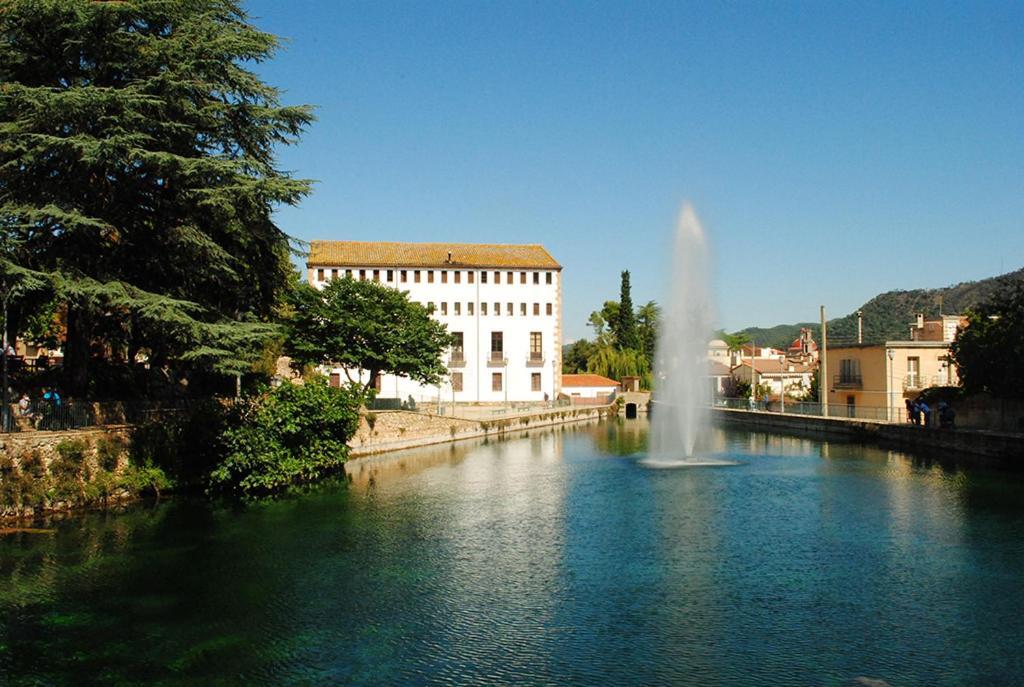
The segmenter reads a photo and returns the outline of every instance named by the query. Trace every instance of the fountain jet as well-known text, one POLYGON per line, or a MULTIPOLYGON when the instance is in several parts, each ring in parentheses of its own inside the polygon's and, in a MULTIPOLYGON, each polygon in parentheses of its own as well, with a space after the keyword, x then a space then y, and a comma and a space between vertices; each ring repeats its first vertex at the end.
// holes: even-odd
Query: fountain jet
POLYGON ((704 231, 691 205, 687 202, 681 210, 676 227, 669 295, 664 303, 654 365, 655 406, 652 414, 651 443, 647 464, 655 467, 731 464, 726 461, 696 457, 695 452, 699 440, 710 424, 707 407, 711 390, 707 379, 707 343, 711 334, 714 312, 709 285, 710 277, 709 270, 710 256, 704 231))

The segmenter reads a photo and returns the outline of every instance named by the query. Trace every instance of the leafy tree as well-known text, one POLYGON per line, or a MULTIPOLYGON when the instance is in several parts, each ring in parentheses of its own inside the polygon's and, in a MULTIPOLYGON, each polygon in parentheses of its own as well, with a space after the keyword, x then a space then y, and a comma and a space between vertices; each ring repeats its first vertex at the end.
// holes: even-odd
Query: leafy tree
POLYGON ((348 454, 347 442, 358 429, 358 400, 346 390, 331 388, 323 377, 314 377, 301 384, 285 383, 269 392, 249 397, 239 405, 236 415, 221 436, 225 458, 210 472, 210 489, 250 497, 279 491, 292 485, 313 481, 340 469, 348 454))
POLYGON ((587 372, 604 376, 617 381, 624 376, 639 376, 646 379, 650 376, 650 362, 640 352, 633 349, 619 350, 610 346, 600 347, 587 361, 587 372))
POLYGON ((807 402, 816 403, 820 401, 820 372, 818 368, 815 368, 812 374, 809 390, 803 400, 807 402))
POLYGON ((278 39, 252 27, 237 0, 191 0, 187 2, 58 0, 6 0, 0 18, 0 258, 47 275, 60 297, 65 321, 65 368, 70 392, 85 393, 91 347, 97 342, 125 347, 127 360, 144 350, 153 368, 169 365, 239 372, 248 365, 246 354, 259 351, 261 342, 275 330, 268 323, 290 273, 289 238, 272 222, 273 207, 297 202, 311 189, 308 181, 295 179, 275 167, 274 146, 291 143, 311 121, 310 108, 281 106, 278 93, 247 67, 272 57, 278 39))
POLYGON ((997 397, 1018 398, 1024 396, 1024 308, 1024 278, 1005 284, 1003 289, 968 313, 968 324, 959 330, 951 346, 951 358, 957 366, 961 385, 967 393, 988 392, 997 397))
POLYGON ((636 324, 631 295, 630 274, 627 269, 621 273, 620 298, 615 318, 611 321, 611 328, 614 335, 616 347, 621 350, 640 350, 641 346, 636 324))
POLYGON ((588 319, 588 324, 594 329, 595 337, 595 343, 599 346, 610 346, 614 344, 615 338, 613 327, 613 323, 618 319, 618 314, 619 304, 614 301, 606 301, 601 310, 592 312, 588 319))
POLYGON ((650 360, 654 359, 657 342, 661 312, 656 302, 650 301, 637 309, 636 316, 638 339, 641 353, 650 360))
POLYGON ((742 331, 731 334, 728 334, 722 330, 718 334, 719 338, 725 342, 730 353, 740 352, 743 346, 751 342, 750 337, 742 331))
POLYGON ((437 384, 448 371, 441 360, 442 353, 454 343, 444 325, 434 320, 426 308, 409 300, 408 294, 374 282, 346 278, 330 280, 321 290, 305 284, 295 287, 291 297, 292 312, 286 323, 285 351, 298 369, 304 366, 339 365, 362 398, 367 397, 377 376, 383 373, 401 375, 424 384, 437 384), (360 370, 370 374, 365 381, 360 381, 360 370))
POLYGON ((583 373, 587 371, 587 365, 589 358, 597 352, 599 346, 585 339, 581 339, 576 341, 568 347, 563 355, 563 373, 570 374, 583 373))

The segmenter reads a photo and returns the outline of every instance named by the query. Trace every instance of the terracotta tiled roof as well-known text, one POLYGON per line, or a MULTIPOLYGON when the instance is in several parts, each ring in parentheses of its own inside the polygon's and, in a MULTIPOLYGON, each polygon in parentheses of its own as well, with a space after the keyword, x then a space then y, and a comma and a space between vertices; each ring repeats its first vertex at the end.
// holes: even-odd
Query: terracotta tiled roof
POLYGON ((562 374, 562 387, 602 387, 613 386, 618 387, 619 383, 600 375, 592 374, 562 374))
POLYGON ((717 361, 708 361, 708 374, 711 376, 731 376, 731 368, 727 365, 717 361))
MULTIPOLYGON (((755 359, 755 364, 757 372, 761 374, 776 375, 780 374, 780 364, 778 360, 768 359, 755 359)), ((786 361, 785 369, 781 371, 785 374, 803 374, 812 371, 814 367, 801 363, 786 361)), ((750 359, 739 362, 741 366, 751 367, 750 359)))
POLYGON ((311 241, 307 266, 432 267, 460 266, 464 267, 527 268, 560 269, 559 265, 543 246, 536 244, 512 245, 492 244, 437 243, 332 241, 311 241))

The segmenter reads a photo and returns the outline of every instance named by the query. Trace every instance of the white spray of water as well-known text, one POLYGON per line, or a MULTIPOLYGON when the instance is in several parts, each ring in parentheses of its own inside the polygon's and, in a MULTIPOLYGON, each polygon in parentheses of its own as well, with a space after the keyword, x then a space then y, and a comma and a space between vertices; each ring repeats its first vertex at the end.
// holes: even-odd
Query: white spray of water
POLYGON ((694 456, 698 441, 710 424, 707 408, 710 392, 707 376, 707 344, 712 331, 714 312, 709 283, 710 256, 704 231, 692 207, 688 203, 683 206, 678 219, 672 265, 670 292, 663 305, 660 333, 654 363, 655 406, 652 415, 651 442, 647 464, 657 467, 669 467, 677 465, 720 465, 728 462, 694 456))

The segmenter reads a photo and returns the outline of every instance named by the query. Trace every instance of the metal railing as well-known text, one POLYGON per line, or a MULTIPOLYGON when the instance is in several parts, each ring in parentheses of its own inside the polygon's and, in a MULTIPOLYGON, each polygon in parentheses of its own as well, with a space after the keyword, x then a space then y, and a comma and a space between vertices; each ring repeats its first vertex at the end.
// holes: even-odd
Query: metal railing
POLYGON ((154 420, 166 415, 180 413, 189 407, 188 402, 157 402, 139 401, 125 402, 53 401, 38 399, 23 403, 11 403, 0 412, 0 432, 60 431, 106 425, 139 424, 154 420))
POLYGON ((715 400, 714 407, 740 410, 768 412, 782 414, 854 419, 893 423, 903 423, 908 421, 905 407, 894 407, 837 404, 829 404, 826 416, 821 403, 786 401, 783 409, 782 404, 777 401, 756 401, 752 404, 750 398, 724 398, 715 400))
POLYGON ((863 387, 863 380, 861 375, 841 375, 833 375, 833 388, 845 388, 849 389, 853 388, 858 389, 863 387))

